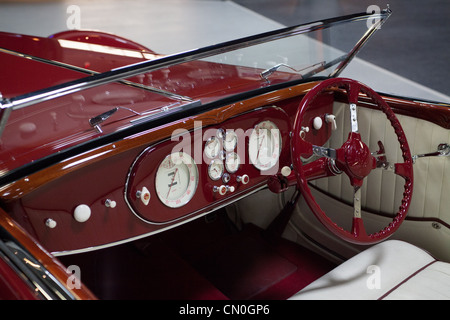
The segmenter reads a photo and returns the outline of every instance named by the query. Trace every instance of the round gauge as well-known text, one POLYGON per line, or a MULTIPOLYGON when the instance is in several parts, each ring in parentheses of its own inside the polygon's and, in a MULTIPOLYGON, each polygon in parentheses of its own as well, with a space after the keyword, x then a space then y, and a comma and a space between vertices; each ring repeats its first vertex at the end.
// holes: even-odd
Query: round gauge
POLYGON ((155 186, 156 192, 162 203, 171 208, 178 208, 188 203, 192 198, 196 190, 198 182, 198 171, 197 166, 191 156, 183 152, 176 152, 167 156, 161 163, 156 173, 155 186))
POLYGON ((214 136, 213 136, 206 141, 205 145, 204 152, 207 157, 211 159, 215 158, 219 153, 221 151, 221 147, 219 139, 214 136))
POLYGON ((256 125, 249 138, 249 158, 251 163, 258 169, 262 171, 272 168, 277 162, 280 155, 281 147, 281 136, 278 128, 272 121, 263 121, 256 125))
POLYGON ((238 154, 234 152, 228 154, 225 161, 225 165, 226 169, 229 173, 233 173, 237 171, 240 165, 240 158, 238 154))
POLYGON ((224 172, 224 165, 222 160, 216 159, 214 160, 212 160, 208 167, 208 174, 211 179, 215 181, 220 179, 222 176, 224 172))
POLYGON ((233 151, 235 148, 237 144, 238 138, 235 132, 233 131, 227 131, 225 135, 224 144, 224 149, 227 151, 233 151))

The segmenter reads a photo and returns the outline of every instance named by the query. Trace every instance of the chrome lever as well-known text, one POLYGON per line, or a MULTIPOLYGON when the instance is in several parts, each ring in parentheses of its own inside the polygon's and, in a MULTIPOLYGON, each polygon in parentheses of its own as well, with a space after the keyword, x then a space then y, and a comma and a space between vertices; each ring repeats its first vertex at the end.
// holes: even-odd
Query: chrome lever
POLYGON ((336 151, 335 149, 318 146, 313 145, 312 147, 313 151, 313 154, 320 157, 324 157, 332 159, 336 159, 337 155, 336 151))
POLYGON ((438 145, 437 150, 438 151, 424 154, 414 155, 412 156, 413 162, 414 163, 419 158, 427 157, 442 156, 450 156, 450 145, 446 143, 442 143, 438 145))

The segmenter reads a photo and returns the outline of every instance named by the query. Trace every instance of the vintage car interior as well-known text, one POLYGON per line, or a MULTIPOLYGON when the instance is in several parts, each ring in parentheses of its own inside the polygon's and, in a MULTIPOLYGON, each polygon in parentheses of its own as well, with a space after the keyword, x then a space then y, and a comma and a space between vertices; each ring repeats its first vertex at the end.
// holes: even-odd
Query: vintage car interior
POLYGON ((0 32, 1 93, 0 152, 0 299, 169 299, 183 300, 412 299, 450 299, 450 105, 381 94, 361 82, 340 76, 341 72, 392 13, 388 8, 378 13, 360 13, 286 28, 173 55, 163 55, 127 39, 103 32, 69 30, 45 38, 0 32), (349 38, 352 45, 344 49, 333 42, 335 33, 349 38))

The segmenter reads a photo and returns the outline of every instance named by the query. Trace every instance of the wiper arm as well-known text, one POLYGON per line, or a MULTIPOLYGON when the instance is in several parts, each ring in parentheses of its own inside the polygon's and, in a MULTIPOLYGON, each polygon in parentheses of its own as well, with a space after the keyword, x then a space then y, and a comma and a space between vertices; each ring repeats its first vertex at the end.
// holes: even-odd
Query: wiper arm
POLYGON ((181 111, 195 108, 201 105, 201 100, 196 100, 185 104, 181 104, 181 102, 178 102, 145 112, 138 112, 130 108, 125 107, 121 106, 115 107, 101 114, 96 116, 89 119, 89 123, 91 127, 95 128, 98 133, 104 133, 100 125, 114 114, 120 109, 126 110, 134 114, 142 117, 138 119, 129 121, 133 124, 133 123, 146 121, 159 117, 172 113, 176 111, 181 111))
MULTIPOLYGON (((260 73, 261 78, 267 81, 268 82, 270 82, 268 78, 271 75, 275 72, 281 67, 285 67, 294 71, 297 73, 299 73, 302 71, 318 66, 321 68, 325 65, 325 60, 321 62, 317 63, 298 70, 284 63, 281 63, 274 66, 265 70, 260 73)), ((303 77, 302 73, 300 75, 303 77)))
POLYGON ((116 107, 99 115, 91 118, 89 120, 89 124, 96 129, 98 133, 102 133, 103 132, 100 126, 100 124, 104 122, 106 120, 117 111, 118 111, 119 107, 116 107))

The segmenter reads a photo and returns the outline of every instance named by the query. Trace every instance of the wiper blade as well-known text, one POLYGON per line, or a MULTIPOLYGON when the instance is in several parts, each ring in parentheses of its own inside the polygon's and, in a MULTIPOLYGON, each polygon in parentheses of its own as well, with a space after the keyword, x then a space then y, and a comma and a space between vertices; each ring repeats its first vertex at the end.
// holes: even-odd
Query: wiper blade
MULTIPOLYGON (((280 63, 272 67, 265 70, 260 73, 261 78, 267 81, 268 82, 270 82, 268 78, 271 75, 275 72, 278 71, 279 68, 284 67, 285 67, 292 70, 297 73, 299 73, 303 71, 314 67, 319 66, 319 68, 323 68, 326 62, 322 60, 322 62, 317 63, 298 70, 284 63, 280 63)), ((303 77, 302 73, 300 75, 303 77)))
POLYGON ((91 127, 95 128, 98 133, 104 133, 100 125, 120 109, 126 110, 134 114, 143 117, 130 121, 132 124, 150 120, 155 119, 162 116, 173 113, 175 111, 180 111, 192 109, 197 107, 201 105, 201 100, 195 100, 185 104, 180 104, 180 102, 175 103, 158 108, 149 111, 143 112, 138 112, 130 108, 119 106, 105 112, 89 119, 89 123, 91 127))
POLYGON ((102 128, 101 130, 100 124, 104 122, 106 120, 117 111, 118 111, 119 107, 116 107, 99 115, 91 118, 89 120, 89 124, 97 130, 97 132, 102 133, 102 128))

